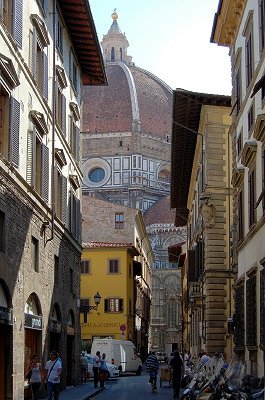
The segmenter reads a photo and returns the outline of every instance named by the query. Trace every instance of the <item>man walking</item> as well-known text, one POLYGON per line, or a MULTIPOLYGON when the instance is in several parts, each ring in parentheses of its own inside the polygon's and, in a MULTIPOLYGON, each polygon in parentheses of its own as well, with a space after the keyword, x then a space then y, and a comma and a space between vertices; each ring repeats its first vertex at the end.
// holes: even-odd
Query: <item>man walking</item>
POLYGON ((50 354, 50 360, 46 362, 45 371, 45 380, 47 383, 47 400, 52 400, 54 393, 54 400, 59 400, 60 382, 60 378, 62 370, 62 366, 60 360, 59 362, 58 356, 56 351, 52 351, 50 354))
POLYGON ((150 382, 152 387, 152 391, 156 391, 157 389, 157 376, 159 368, 159 363, 154 351, 150 351, 146 361, 147 372, 149 372, 149 378, 150 376, 149 382, 150 382))
POLYGON ((93 364, 94 382, 94 388, 97 388, 98 386, 99 379, 99 375, 100 359, 101 359, 100 355, 100 351, 97 351, 95 357, 93 359, 93 364))

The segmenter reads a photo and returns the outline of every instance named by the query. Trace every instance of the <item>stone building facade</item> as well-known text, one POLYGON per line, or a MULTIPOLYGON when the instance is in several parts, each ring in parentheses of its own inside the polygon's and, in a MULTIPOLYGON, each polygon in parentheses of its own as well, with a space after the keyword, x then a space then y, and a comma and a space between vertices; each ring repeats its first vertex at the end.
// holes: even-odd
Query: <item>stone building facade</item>
POLYGON ((232 146, 232 170, 231 174, 234 187, 233 196, 233 217, 230 228, 232 246, 231 250, 233 271, 235 275, 234 295, 235 299, 235 312, 233 316, 234 350, 245 362, 247 373, 261 377, 264 376, 265 366, 265 297, 264 293, 265 281, 265 254, 264 247, 265 229, 264 220, 265 210, 264 193, 265 161, 264 108, 265 104, 264 97, 264 75, 265 31, 264 27, 265 9, 265 4, 264 0, 254 1, 247 0, 235 1, 226 0, 219 3, 213 26, 211 41, 220 45, 228 47, 231 58, 232 80, 232 115, 233 123, 230 130, 232 146))
POLYGON ((229 323, 233 310, 233 296, 232 291, 233 277, 230 259, 230 252, 229 229, 232 217, 232 189, 230 185, 230 162, 231 144, 229 140, 229 131, 231 122, 230 113, 230 97, 191 92, 179 89, 174 92, 172 155, 172 186, 171 203, 176 209, 176 225, 181 226, 187 222, 187 256, 182 274, 183 290, 182 296, 183 304, 183 337, 192 354, 197 354, 203 349, 210 355, 220 351, 228 360, 232 353, 233 346, 229 323))
POLYGON ((81 226, 80 209, 82 172, 79 164, 80 160, 79 135, 81 123, 81 84, 105 83, 105 75, 94 25, 87 1, 78 1, 83 8, 81 14, 67 1, 39 1, 23 2, 18 0, 0 2, 0 221, 0 400, 32 398, 25 378, 25 371, 32 355, 37 354, 43 366, 47 360, 51 349, 58 351, 63 361, 62 387, 77 382, 79 374, 79 356, 80 336, 78 303, 80 288, 81 226), (93 51, 94 58, 88 62, 83 53, 76 35, 77 25, 70 23, 73 15, 82 22, 90 33, 83 32, 82 43, 88 43, 88 51, 93 51))

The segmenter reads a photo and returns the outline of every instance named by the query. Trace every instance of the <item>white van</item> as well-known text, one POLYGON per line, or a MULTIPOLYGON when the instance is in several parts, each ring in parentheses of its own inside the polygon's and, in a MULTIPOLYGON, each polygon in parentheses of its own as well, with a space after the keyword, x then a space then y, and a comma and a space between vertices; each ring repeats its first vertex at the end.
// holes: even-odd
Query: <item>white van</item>
POLYGON ((92 343, 91 354, 94 356, 98 350, 101 354, 106 353, 106 360, 111 363, 114 363, 118 368, 121 373, 130 372, 134 372, 138 375, 140 375, 142 371, 142 363, 140 359, 137 354, 134 344, 132 342, 123 340, 117 340, 109 338, 104 339, 94 339, 92 343))

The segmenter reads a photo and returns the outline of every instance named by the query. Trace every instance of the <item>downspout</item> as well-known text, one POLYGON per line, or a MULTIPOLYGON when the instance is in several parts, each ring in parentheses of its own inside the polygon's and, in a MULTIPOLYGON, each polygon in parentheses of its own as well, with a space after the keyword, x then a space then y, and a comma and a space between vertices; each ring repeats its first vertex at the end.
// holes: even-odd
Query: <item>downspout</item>
MULTIPOLYGON (((230 238, 231 232, 231 183, 230 156, 230 129, 228 129, 228 214, 229 237, 228 248, 228 258, 229 288, 229 318, 233 317, 232 316, 232 279, 231 258, 231 236, 230 238)), ((233 353, 233 341, 231 336, 230 343, 231 347, 230 349, 232 355, 233 353)))
POLYGON ((55 158, 55 129, 56 107, 56 98, 55 94, 56 82, 56 61, 55 63, 56 50, 56 0, 54 0, 53 5, 53 70, 52 91, 52 95, 53 93, 52 100, 52 152, 51 175, 51 187, 50 185, 51 191, 51 236, 47 239, 46 244, 50 241, 52 241, 54 237, 55 202, 55 186, 54 188, 55 182, 54 176, 55 158))

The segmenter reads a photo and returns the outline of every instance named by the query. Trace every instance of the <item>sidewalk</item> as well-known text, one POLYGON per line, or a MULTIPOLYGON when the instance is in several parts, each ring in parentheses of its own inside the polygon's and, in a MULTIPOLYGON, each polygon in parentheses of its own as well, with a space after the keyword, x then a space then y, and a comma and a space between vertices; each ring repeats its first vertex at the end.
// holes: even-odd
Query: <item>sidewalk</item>
POLYGON ((95 389, 93 384, 93 380, 92 382, 88 382, 85 384, 76 386, 76 387, 72 386, 68 387, 64 390, 60 392, 60 400, 86 400, 90 399, 95 396, 102 391, 100 390, 102 389, 95 389))

